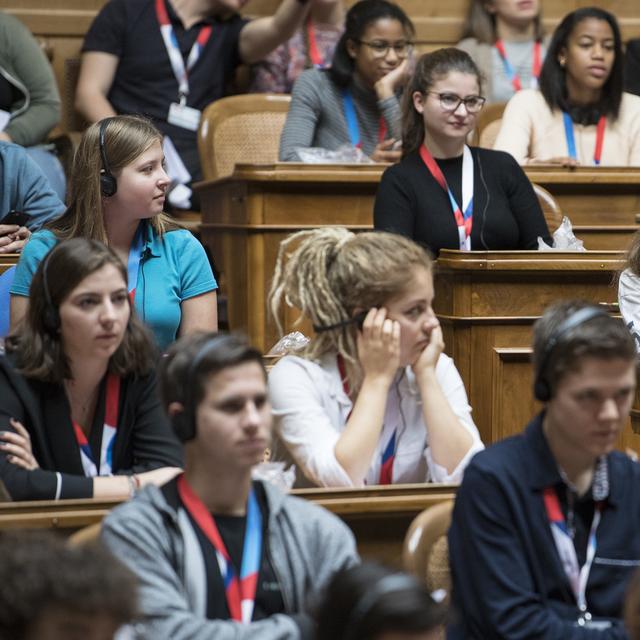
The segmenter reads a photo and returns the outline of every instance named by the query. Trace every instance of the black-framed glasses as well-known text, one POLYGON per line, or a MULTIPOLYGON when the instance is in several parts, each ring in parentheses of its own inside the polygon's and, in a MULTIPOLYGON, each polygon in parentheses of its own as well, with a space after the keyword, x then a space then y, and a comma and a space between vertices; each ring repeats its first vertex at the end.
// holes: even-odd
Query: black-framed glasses
POLYGON ((446 111, 454 112, 459 108, 460 104, 464 104, 468 113, 476 113, 480 111, 486 102, 486 98, 478 95, 467 96, 463 98, 454 93, 443 93, 428 91, 427 94, 438 96, 440 101, 441 108, 446 111))
POLYGON ((381 40, 366 41, 358 40, 357 42, 370 48, 376 57, 386 57, 392 48, 398 58, 405 58, 409 56, 413 48, 413 43, 406 41, 400 41, 393 43, 381 40))

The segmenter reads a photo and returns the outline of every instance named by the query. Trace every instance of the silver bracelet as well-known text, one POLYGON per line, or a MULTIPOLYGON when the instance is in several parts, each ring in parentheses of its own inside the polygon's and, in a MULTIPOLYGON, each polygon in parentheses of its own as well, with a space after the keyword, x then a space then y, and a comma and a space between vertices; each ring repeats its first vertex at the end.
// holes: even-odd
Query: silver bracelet
POLYGON ((134 498, 138 491, 139 487, 139 481, 135 475, 127 476, 129 484, 129 498, 134 498))

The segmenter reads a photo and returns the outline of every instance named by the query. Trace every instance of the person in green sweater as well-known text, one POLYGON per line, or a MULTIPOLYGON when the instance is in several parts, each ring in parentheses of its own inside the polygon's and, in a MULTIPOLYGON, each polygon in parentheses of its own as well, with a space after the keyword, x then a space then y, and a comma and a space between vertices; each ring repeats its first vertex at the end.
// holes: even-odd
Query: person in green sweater
POLYGON ((0 11, 0 140, 13 142, 26 148, 28 153, 42 169, 54 190, 63 201, 65 193, 65 179, 62 166, 55 155, 39 145, 45 141, 48 134, 59 122, 61 101, 52 68, 37 41, 21 21, 5 12, 0 11))

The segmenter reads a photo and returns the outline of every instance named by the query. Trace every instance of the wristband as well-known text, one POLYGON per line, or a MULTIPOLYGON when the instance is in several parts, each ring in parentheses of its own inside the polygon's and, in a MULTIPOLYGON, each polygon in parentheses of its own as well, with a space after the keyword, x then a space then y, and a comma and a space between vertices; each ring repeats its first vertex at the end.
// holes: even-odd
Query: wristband
POLYGON ((140 488, 140 481, 136 474, 130 475, 132 476, 127 476, 130 490, 129 495, 130 498, 134 498, 139 490, 140 488))

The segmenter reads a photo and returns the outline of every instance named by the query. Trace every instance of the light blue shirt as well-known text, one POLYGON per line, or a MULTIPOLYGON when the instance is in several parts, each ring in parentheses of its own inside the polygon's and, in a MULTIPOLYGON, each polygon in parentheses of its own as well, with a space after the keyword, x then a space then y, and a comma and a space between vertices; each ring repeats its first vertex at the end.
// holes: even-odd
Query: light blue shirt
MULTIPOLYGON (((204 249, 200 243, 189 231, 181 229, 167 232, 160 238, 151 226, 147 225, 149 231, 147 240, 143 248, 134 302, 136 310, 141 318, 153 331, 159 348, 164 351, 176 338, 181 319, 181 303, 185 300, 217 289, 217 285, 204 249)), ((31 280, 41 260, 58 241, 50 230, 40 230, 32 235, 22 251, 11 290, 12 295, 28 296, 31 280)))

